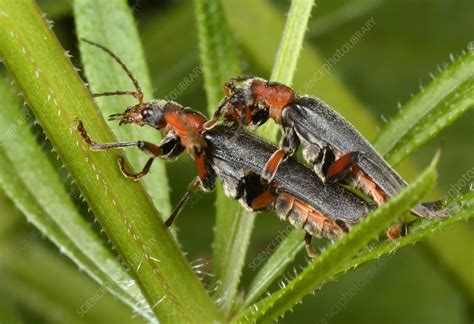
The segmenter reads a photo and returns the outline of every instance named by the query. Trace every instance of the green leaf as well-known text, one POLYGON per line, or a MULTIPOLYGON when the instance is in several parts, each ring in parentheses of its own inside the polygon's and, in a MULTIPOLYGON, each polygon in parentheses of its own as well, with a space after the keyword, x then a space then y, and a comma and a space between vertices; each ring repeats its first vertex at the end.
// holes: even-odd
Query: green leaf
MULTIPOLYGON (((302 0, 298 1, 292 1, 280 42, 270 80, 280 82, 291 86, 294 77, 299 56, 301 51, 305 33, 307 29, 307 25, 311 14, 311 10, 314 5, 314 0, 302 0)), ((276 140, 279 129, 274 125, 267 123, 259 130, 259 134, 272 141, 276 140)))
POLYGON ((381 6, 387 0, 355 0, 351 1, 339 0, 327 0, 325 1, 318 1, 318 12, 312 18, 309 24, 309 29, 308 34, 312 37, 317 37, 321 35, 329 33, 359 17, 367 15, 368 13, 381 6))
POLYGON ((139 184, 124 178, 116 166, 117 153, 111 152, 98 153, 89 151, 76 130, 76 118, 80 118, 89 129, 92 137, 100 142, 113 142, 114 138, 95 106, 90 95, 35 5, 30 2, 2 0, 0 4, 0 52, 6 66, 23 90, 32 110, 67 168, 78 185, 92 210, 119 254, 129 266, 131 275, 136 279, 155 315, 162 321, 212 321, 220 319, 221 315, 204 290, 199 280, 193 272, 169 232, 159 218, 149 199, 139 184))
POLYGON ((302 46, 305 33, 307 29, 308 21, 311 14, 312 7, 314 6, 314 0, 302 0, 298 1, 292 1, 280 42, 274 65, 272 71, 271 80, 277 81, 291 86, 302 46))
POLYGON ((435 233, 443 231, 454 224, 469 220, 474 217, 474 192, 471 192, 460 197, 457 201, 460 205, 454 213, 450 217, 436 220, 418 219, 410 226, 408 235, 402 237, 396 240, 387 240, 373 246, 360 254, 335 272, 339 275, 368 261, 376 260, 385 255, 393 253, 399 249, 406 246, 411 245, 435 233))
MULTIPOLYGON (((242 310, 256 301, 270 286, 273 282, 279 278, 289 264, 293 262, 296 256, 304 246, 304 230, 292 230, 282 241, 278 247, 271 255, 253 279, 246 294, 244 302, 241 308, 242 310)), ((252 267, 252 261, 249 266, 252 267)))
POLYGON ((248 308, 240 315, 238 319, 254 322, 269 322, 276 319, 290 309, 306 295, 313 292, 319 286, 334 276, 336 270, 342 267, 372 240, 377 239, 379 235, 403 215, 427 193, 434 186, 436 178, 435 166, 438 159, 435 159, 431 165, 421 174, 419 178, 388 202, 372 212, 357 225, 343 238, 331 245, 294 279, 289 282, 286 286, 269 297, 248 308))
POLYGON ((238 286, 244 265, 255 218, 255 214, 247 212, 235 201, 229 201, 230 199, 223 193, 221 188, 219 188, 216 202, 217 212, 215 231, 215 238, 213 248, 213 259, 216 264, 213 263, 213 271, 216 277, 213 282, 217 286, 214 296, 217 304, 229 314, 235 301, 238 290, 238 286), (219 217, 222 213, 223 217, 219 217))
MULTIPOLYGON (((126 64, 138 81, 145 95, 145 99, 153 99, 153 93, 137 29, 128 5, 126 1, 110 1, 76 0, 74 4, 74 14, 78 38, 84 38, 100 44, 108 48, 118 55, 122 61, 126 64)), ((80 40, 79 45, 82 61, 90 88, 93 93, 122 90, 135 91, 131 81, 125 72, 109 54, 80 40)), ((168 183, 164 160, 156 159, 149 174, 141 180, 163 218, 167 218, 171 211, 168 183)), ((161 134, 156 130, 148 127, 139 128, 134 125, 119 126, 117 122, 110 122, 110 127, 119 141, 144 140, 157 143, 161 138, 161 134)), ((123 112, 130 105, 136 104, 137 100, 129 96, 110 96, 96 98, 102 114, 106 117, 114 113, 123 112)), ((127 156, 136 169, 141 170, 150 157, 137 149, 125 151, 127 156)))
POLYGON ((404 106, 400 110, 381 131, 374 144, 378 151, 392 164, 398 164, 401 160, 431 139, 455 120, 468 110, 474 107, 474 51, 469 51, 451 64, 427 86, 404 106))
POLYGON ((33 122, 34 116, 23 114, 14 88, 9 86, 6 79, 0 78, 0 96, 2 100, 4 109, 0 123, 1 144, 0 149, 0 163, 2 171, 0 175, 0 185, 10 198, 29 220, 63 252, 100 284, 105 285, 113 295, 119 298, 131 307, 137 307, 137 303, 143 296, 137 286, 127 284, 132 279, 122 268, 116 259, 86 221, 82 217, 77 210, 54 168, 38 144, 33 134, 29 128, 29 124, 33 122))
POLYGON ((48 249, 41 243, 41 239, 38 233, 29 231, 26 235, 13 237, 8 244, 1 248, 0 274, 2 278, 0 289, 9 294, 9 300, 14 300, 19 304, 32 310, 50 322, 61 323, 144 323, 141 318, 132 318, 134 314, 132 310, 107 293, 105 287, 94 284, 89 278, 81 274, 62 257, 48 249), (52 281, 52 271, 55 275, 52 281))
POLYGON ((200 56, 204 78, 209 114, 213 113, 218 103, 223 96, 223 84, 231 78, 241 74, 240 63, 235 43, 223 13, 221 1, 207 0, 194 0, 195 12, 198 31, 200 56))
MULTIPOLYGON (((383 153, 385 158, 392 164, 397 164, 410 154, 434 137, 474 106, 474 51, 470 51, 460 57, 450 65, 419 93, 410 100, 384 128, 376 140, 375 145, 378 151, 383 153)), ((424 246, 432 251, 444 265, 450 269, 452 275, 464 284, 462 286, 472 298, 474 294, 474 282, 470 270, 464 266, 453 266, 461 259, 453 256, 468 243, 470 237, 468 233, 469 229, 464 226, 459 226, 455 234, 452 230, 442 235, 448 240, 438 237, 428 240, 424 246), (465 233, 464 240, 461 233, 465 233)))
MULTIPOLYGON (((217 287, 214 296, 217 302, 224 311, 229 314, 234 303, 249 243, 255 216, 241 208, 237 202, 228 199, 219 185, 216 196, 216 215, 215 236, 213 246, 213 263, 214 283, 217 287)), ((223 85, 228 79, 240 75, 241 71, 237 51, 223 14, 221 2, 209 0, 194 0, 196 19, 198 30, 200 57, 202 66, 205 88, 207 96, 209 114, 212 115, 223 94, 223 85)))

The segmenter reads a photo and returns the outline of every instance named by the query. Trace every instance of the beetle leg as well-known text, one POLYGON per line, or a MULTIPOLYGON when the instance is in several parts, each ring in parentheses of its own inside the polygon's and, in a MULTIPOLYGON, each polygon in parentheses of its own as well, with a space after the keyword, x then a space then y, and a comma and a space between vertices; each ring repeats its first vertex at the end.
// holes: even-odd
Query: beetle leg
POLYGON ((265 210, 269 208, 273 203, 276 199, 278 195, 275 189, 270 184, 263 182, 260 176, 254 173, 249 173, 242 179, 243 191, 246 203, 252 210, 257 211, 265 210))
POLYGON ((191 194, 195 192, 200 187, 200 183, 201 183, 199 178, 195 178, 189 185, 187 190, 186 192, 180 200, 179 202, 168 218, 165 222, 165 226, 169 227, 171 226, 173 222, 182 210, 182 209, 189 198, 190 198, 191 194))
POLYGON ((277 149, 271 156, 266 163, 264 169, 262 173, 262 180, 264 180, 268 183, 272 181, 273 178, 277 172, 279 166, 286 156, 285 152, 281 149, 277 149))
POLYGON ((329 167, 334 163, 335 159, 335 155, 333 150, 329 146, 325 146, 311 153, 316 157, 308 161, 314 165, 314 170, 316 174, 323 182, 327 182, 327 175, 329 167))
POLYGON ((226 96, 224 99, 222 99, 218 105, 218 106, 211 119, 208 120, 204 125, 204 129, 207 130, 208 130, 212 128, 218 123, 220 118, 224 112, 226 107, 227 107, 228 99, 226 96))
POLYGON ((123 142, 107 143, 102 144, 96 142, 91 139, 84 127, 82 121, 78 121, 77 129, 85 142, 89 145, 91 150, 98 151, 113 149, 120 148, 132 147, 136 147, 145 152, 150 154, 154 156, 161 156, 161 148, 154 144, 144 141, 123 142))
POLYGON ((134 174, 128 172, 125 167, 125 159, 121 156, 118 157, 118 161, 120 169, 123 175, 128 178, 133 180, 137 180, 149 173, 150 169, 155 157, 167 160, 171 160, 177 157, 185 148, 180 144, 179 139, 176 135, 170 134, 163 139, 158 147, 161 151, 160 155, 154 155, 159 151, 155 147, 153 151, 149 150, 143 150, 147 153, 153 155, 147 162, 143 168, 141 172, 134 174))
POLYGON ((183 148, 179 142, 179 138, 174 135, 165 137, 159 145, 144 141, 125 142, 105 143, 101 144, 92 140, 85 129, 82 122, 79 120, 77 128, 85 142, 90 145, 91 150, 97 151, 121 148, 136 147, 147 154, 152 156, 146 163, 141 172, 134 174, 127 171, 125 167, 125 161, 123 156, 119 156, 118 159, 119 166, 121 171, 124 176, 133 180, 137 180, 146 175, 149 171, 155 157, 166 159, 173 159, 182 152, 183 148))
POLYGON ((312 235, 310 233, 306 232, 304 237, 306 253, 307 253, 308 257, 312 259, 316 257, 317 255, 317 254, 313 247, 311 243, 312 239, 312 235))
POLYGON ((300 144, 300 141, 298 136, 294 127, 285 127, 283 132, 281 141, 280 146, 285 152, 288 155, 292 156, 296 151, 300 144))
POLYGON ((371 161, 367 156, 360 152, 354 151, 355 152, 350 152, 343 155, 330 165, 326 174, 326 181, 331 182, 337 182, 345 180, 355 188, 360 188, 364 193, 375 201, 377 205, 383 204, 387 199, 387 194, 367 175, 359 168, 358 163, 363 159, 371 161))
POLYGON ((133 180, 137 180, 149 173, 150 169, 151 166, 154 160, 154 157, 149 158, 149 159, 143 168, 139 173, 133 174, 128 172, 125 167, 125 160, 123 156, 119 156, 118 158, 118 162, 120 169, 120 170, 124 176, 128 178, 133 180))
POLYGON ((330 165, 327 171, 326 176, 327 181, 331 182, 335 182, 339 181, 343 179, 351 172, 351 168, 358 163, 363 153, 357 152, 350 152, 343 155, 330 165))
POLYGON ((215 185, 215 174, 208 162, 205 151, 195 149, 194 158, 199 180, 200 180, 203 190, 208 191, 212 190, 215 185))
POLYGON ((279 150, 275 151, 266 163, 261 175, 262 179, 268 182, 271 182, 277 172, 279 166, 288 156, 292 156, 294 154, 300 143, 299 142, 296 132, 293 127, 285 127, 279 150))
POLYGON ((266 210, 275 201, 277 197, 272 189, 273 188, 268 188, 268 189, 264 191, 257 196, 253 199, 250 205, 252 209, 252 210, 256 211, 261 210, 266 210))
POLYGON ((386 235, 389 239, 394 240, 395 240, 405 235, 407 230, 406 224, 405 224, 402 222, 398 222, 393 225, 386 231, 386 235))

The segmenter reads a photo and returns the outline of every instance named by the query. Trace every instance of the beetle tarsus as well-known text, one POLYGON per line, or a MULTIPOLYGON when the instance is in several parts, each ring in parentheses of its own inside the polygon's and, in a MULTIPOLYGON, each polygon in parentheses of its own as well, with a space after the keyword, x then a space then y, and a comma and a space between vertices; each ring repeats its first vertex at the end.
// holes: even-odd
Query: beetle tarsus
POLYGON ((350 152, 343 155, 335 161, 330 165, 326 175, 326 180, 330 182, 338 182, 342 180, 350 173, 353 166, 357 165, 363 153, 357 152, 350 152))
POLYGON ((312 235, 306 231, 304 239, 306 252, 308 256, 311 260, 317 257, 317 254, 313 247, 311 243, 312 239, 312 235))
POLYGON ((190 184, 188 187, 188 189, 180 200, 176 207, 175 208, 165 222, 165 226, 170 227, 178 215, 179 215, 183 208, 186 202, 187 202, 193 192, 194 193, 198 188, 199 190, 200 182, 199 178, 195 178, 190 184))
POLYGON ((135 174, 129 173, 126 169, 125 164, 125 160, 123 156, 119 156, 118 158, 118 162, 121 173, 126 177, 130 179, 135 181, 140 179, 149 173, 150 169, 151 166, 154 160, 154 157, 149 158, 149 159, 143 168, 141 172, 135 174))

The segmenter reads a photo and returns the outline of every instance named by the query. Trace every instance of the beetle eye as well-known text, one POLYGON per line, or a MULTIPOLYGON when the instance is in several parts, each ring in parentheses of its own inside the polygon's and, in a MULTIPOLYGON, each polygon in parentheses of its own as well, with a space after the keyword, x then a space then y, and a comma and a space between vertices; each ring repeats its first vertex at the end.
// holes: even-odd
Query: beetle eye
POLYGON ((259 126, 266 122, 268 120, 269 116, 268 109, 260 109, 253 113, 252 118, 252 122, 255 126, 259 126))
POLYGON ((147 117, 153 115, 153 110, 149 108, 145 109, 144 109, 141 114, 142 114, 143 117, 147 117))
POLYGON ((149 107, 147 108, 146 108, 141 111, 141 115, 143 122, 144 123, 153 127, 157 127, 158 128, 162 126, 163 120, 163 110, 155 107, 149 107))

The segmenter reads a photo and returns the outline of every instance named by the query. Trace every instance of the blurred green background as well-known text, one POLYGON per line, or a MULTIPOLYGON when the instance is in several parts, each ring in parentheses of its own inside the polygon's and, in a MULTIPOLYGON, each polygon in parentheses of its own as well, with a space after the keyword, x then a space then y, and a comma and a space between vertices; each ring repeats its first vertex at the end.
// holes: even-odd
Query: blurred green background
MULTIPOLYGON (((323 58, 330 58, 371 16, 377 24, 330 71, 362 104, 379 124, 357 124, 358 110, 343 106, 345 117, 372 139, 384 122, 397 112, 398 103, 404 103, 448 63, 474 41, 474 2, 470 0, 319 0, 313 12, 306 38, 305 49, 318 52, 323 58)), ((463 244, 462 235, 473 235, 473 224, 461 224, 425 242, 364 266, 323 287, 313 296, 308 297, 281 321, 285 323, 423 323, 472 323, 474 319, 474 304, 473 287, 467 289, 466 276, 474 282, 473 246, 463 244), (456 273, 456 262, 463 266, 464 277, 456 273), (453 260, 449 256, 462 256, 453 260)), ((126 308, 106 294, 84 317, 80 316, 80 307, 92 296, 101 294, 100 287, 81 273, 33 228, 29 226, 7 198, 2 196, 0 202, 0 255, 3 259, 0 269, 0 323, 113 323, 142 322, 126 308)), ((139 28, 157 98, 167 97, 204 112, 206 105, 201 74, 182 90, 177 89, 178 84, 193 75, 193 69, 199 66, 198 42, 192 0, 142 1, 129 1, 139 28)), ((275 54, 289 1, 223 1, 226 14, 239 46, 242 64, 246 73, 268 78, 275 54), (269 15, 276 19, 263 31, 257 17, 269 15), (264 37, 261 48, 257 52, 254 44, 247 41, 253 37, 264 37)), ((433 141, 421 149, 399 168, 409 181, 414 177, 413 168, 406 168, 408 162, 420 168, 429 162, 437 146, 443 143, 443 154, 439 169, 439 194, 446 193, 466 172, 474 167, 474 114, 471 110, 433 141)), ((198 194, 195 202, 186 208, 178 221, 179 237, 190 260, 210 259, 213 230, 213 194, 198 194)), ((72 51, 75 65, 80 66, 70 2, 61 0, 42 0, 39 5, 55 23, 54 30, 64 47, 72 51)), ((257 218, 247 259, 249 264, 288 226, 270 214, 262 214, 257 218)), ((168 166, 173 203, 177 202, 195 173, 191 160, 184 155, 168 166)), ((325 99, 330 105, 333 94, 328 96, 316 85, 307 92, 325 99)), ((255 272, 249 265, 244 271, 243 288, 255 272)), ((297 69, 311 71, 313 67, 306 59, 297 69)), ((306 264, 302 252, 294 267, 306 264)), ((44 140, 35 125, 39 141, 44 140)), ((469 191, 469 184, 462 188, 461 192, 469 191)), ((45 153, 50 151, 45 143, 45 153)))

